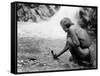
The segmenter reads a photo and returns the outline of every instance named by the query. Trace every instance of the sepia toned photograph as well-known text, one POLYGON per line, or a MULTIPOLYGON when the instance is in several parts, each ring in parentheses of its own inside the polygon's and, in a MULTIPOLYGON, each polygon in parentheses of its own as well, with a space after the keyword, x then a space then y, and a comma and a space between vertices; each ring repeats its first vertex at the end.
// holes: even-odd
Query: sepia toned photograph
POLYGON ((18 73, 33 72, 40 72, 59 71, 63 71, 78 70, 82 70, 86 69, 87 70, 92 69, 96 69, 97 67, 97 7, 87 6, 81 6, 67 5, 53 4, 33 3, 23 3, 20 2, 16 4, 16 10, 17 19, 16 17, 17 27, 17 52, 17 57, 16 55, 17 61, 17 71, 18 73))

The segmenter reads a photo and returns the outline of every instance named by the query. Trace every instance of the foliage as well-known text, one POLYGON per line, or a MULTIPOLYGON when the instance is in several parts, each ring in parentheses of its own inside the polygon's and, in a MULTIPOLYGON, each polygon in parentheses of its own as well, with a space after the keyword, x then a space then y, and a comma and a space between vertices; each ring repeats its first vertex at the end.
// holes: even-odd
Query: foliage
POLYGON ((79 12, 79 19, 78 24, 92 32, 94 32, 96 35, 97 31, 97 8, 93 7, 91 8, 87 7, 89 8, 85 7, 84 8, 83 6, 79 12))

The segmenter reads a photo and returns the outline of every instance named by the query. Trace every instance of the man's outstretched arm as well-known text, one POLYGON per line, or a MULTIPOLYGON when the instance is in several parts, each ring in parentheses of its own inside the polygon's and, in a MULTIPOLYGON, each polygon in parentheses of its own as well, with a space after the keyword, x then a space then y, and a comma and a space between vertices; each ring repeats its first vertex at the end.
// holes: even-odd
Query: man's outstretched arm
POLYGON ((54 59, 56 59, 69 49, 68 43, 66 41, 66 44, 63 50, 58 54, 54 54, 52 50, 51 52, 52 54, 54 59))

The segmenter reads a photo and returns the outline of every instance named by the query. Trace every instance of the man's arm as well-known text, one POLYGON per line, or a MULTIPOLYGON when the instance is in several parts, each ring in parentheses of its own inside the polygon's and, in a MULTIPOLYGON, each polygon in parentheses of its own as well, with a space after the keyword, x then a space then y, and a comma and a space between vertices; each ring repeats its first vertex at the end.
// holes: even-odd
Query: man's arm
POLYGON ((69 48, 67 41, 66 44, 64 48, 57 56, 58 57, 68 50, 69 48))
POLYGON ((58 54, 54 54, 52 50, 51 52, 52 54, 54 59, 56 59, 69 49, 68 43, 66 41, 66 44, 63 50, 58 54))

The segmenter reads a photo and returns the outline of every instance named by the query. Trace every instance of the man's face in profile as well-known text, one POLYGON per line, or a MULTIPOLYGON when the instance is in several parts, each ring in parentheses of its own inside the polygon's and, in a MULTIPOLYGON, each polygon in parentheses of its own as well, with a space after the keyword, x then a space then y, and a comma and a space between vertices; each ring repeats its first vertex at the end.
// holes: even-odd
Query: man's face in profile
POLYGON ((62 27, 65 32, 68 32, 69 30, 70 24, 67 24, 62 27))
POLYGON ((75 25, 74 24, 69 18, 66 17, 64 18, 60 21, 61 26, 65 32, 68 32, 71 25, 75 25))

